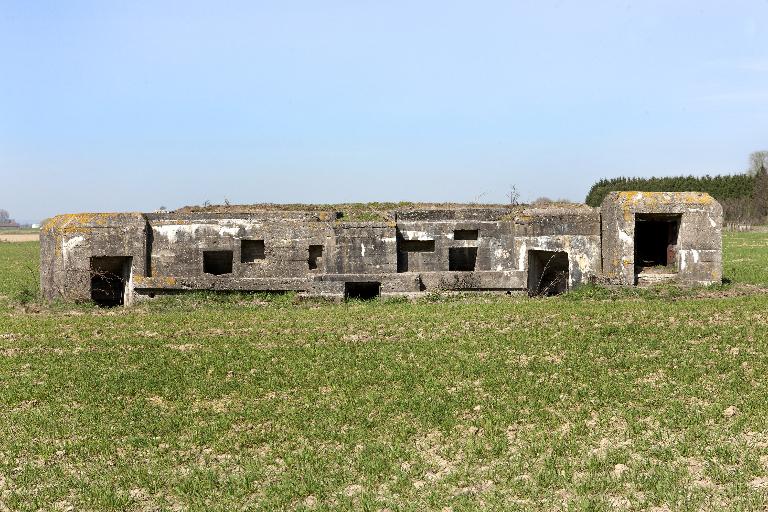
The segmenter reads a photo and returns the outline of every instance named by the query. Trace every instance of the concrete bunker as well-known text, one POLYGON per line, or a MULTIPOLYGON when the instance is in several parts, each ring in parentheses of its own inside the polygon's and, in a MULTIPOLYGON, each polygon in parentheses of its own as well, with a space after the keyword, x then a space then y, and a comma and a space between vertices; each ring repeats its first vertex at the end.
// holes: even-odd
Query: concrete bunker
POLYGON ((381 293, 381 282, 377 281, 372 281, 368 282, 345 282, 344 293, 344 299, 370 300, 379 297, 381 293))
POLYGON ((255 205, 186 207, 175 211, 60 215, 48 221, 41 231, 41 290, 46 299, 92 300, 109 305, 129 304, 138 299, 193 290, 292 292, 318 297, 371 298, 380 295, 410 295, 438 291, 529 291, 532 295, 560 293, 582 283, 593 282, 632 286, 669 280, 686 285, 718 283, 722 277, 722 207, 708 195, 698 193, 611 192, 598 210, 585 205, 545 206, 433 204, 332 206, 324 205, 255 205), (635 270, 656 269, 638 274, 635 270))
POLYGON ((98 305, 104 307, 114 307, 126 304, 126 288, 131 276, 132 257, 127 256, 90 257, 90 298, 98 305))
POLYGON ((551 296, 564 293, 568 290, 569 278, 569 262, 568 253, 563 251, 530 250, 528 253, 528 292, 529 296, 551 296))
POLYGON ((233 251, 229 250, 207 250, 203 252, 203 272, 207 274, 216 275, 220 275, 231 274, 233 270, 233 251))
POLYGON ((707 194, 696 192, 610 192, 601 205, 602 273, 606 281, 614 284, 643 286, 671 282, 690 285, 703 285, 722 282, 722 228, 723 218, 721 205, 707 194))

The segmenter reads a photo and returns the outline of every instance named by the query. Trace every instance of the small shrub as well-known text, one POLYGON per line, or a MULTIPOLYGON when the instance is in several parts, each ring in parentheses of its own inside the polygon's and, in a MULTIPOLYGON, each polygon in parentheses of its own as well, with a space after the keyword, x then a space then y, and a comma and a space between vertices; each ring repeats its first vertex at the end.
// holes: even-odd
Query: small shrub
POLYGON ((16 293, 14 297, 14 301, 22 305, 39 302, 40 298, 39 291, 38 289, 33 289, 30 287, 25 287, 16 293))

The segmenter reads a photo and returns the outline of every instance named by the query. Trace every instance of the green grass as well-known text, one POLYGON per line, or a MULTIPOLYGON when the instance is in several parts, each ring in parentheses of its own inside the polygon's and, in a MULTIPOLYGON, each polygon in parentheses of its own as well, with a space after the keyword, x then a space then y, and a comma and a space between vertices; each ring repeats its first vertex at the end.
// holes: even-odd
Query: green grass
POLYGON ((43 307, 20 306, 12 297, 34 285, 25 264, 37 255, 37 244, 0 244, 0 406, 0 510, 209 510, 530 510, 650 510, 765 510, 768 501, 768 294, 739 292, 741 283, 765 285, 768 235, 726 234, 726 274, 735 284, 689 292, 668 287, 649 292, 618 294, 588 287, 568 296, 544 299, 475 296, 347 303, 297 302, 290 296, 172 297, 130 309, 105 310, 68 304, 43 307), (744 258, 751 266, 743 267, 732 260, 744 258))
POLYGON ((0 307, 10 299, 17 300, 21 297, 31 296, 37 293, 39 289, 39 242, 24 242, 16 243, 0 241, 0 307))
POLYGON ((725 233, 724 242, 724 277, 736 283, 761 284, 765 285, 768 281, 768 235, 764 232, 754 232, 732 233, 725 233))

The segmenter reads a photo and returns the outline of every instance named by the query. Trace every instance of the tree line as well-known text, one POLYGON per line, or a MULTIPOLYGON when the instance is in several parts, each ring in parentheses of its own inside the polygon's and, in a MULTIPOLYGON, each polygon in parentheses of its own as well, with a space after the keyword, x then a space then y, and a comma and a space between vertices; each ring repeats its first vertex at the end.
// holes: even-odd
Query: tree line
POLYGON ((725 222, 734 223, 759 224, 765 222, 768 215, 768 173, 765 165, 761 165, 756 169, 752 169, 744 174, 705 176, 698 177, 692 176, 638 178, 622 177, 600 180, 591 187, 585 201, 589 206, 599 206, 607 194, 612 191, 674 192, 695 191, 708 193, 720 202, 723 207, 725 222))

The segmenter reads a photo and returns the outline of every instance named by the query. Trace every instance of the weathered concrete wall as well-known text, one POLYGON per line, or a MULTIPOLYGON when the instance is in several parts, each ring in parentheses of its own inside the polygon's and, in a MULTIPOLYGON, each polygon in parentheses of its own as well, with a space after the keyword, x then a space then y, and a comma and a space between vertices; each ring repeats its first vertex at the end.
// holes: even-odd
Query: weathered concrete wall
POLYGON ((700 196, 622 196, 614 194, 607 199, 602 210, 584 206, 532 208, 462 206, 411 208, 377 212, 374 220, 356 221, 333 209, 277 210, 229 207, 215 210, 185 209, 180 212, 64 215, 52 219, 41 231, 41 284, 46 298, 89 299, 92 273, 91 257, 118 256, 131 257, 130 276, 126 285, 128 295, 144 297, 159 293, 196 289, 223 290, 293 290, 319 296, 342 296, 348 283, 375 283, 382 295, 414 294, 438 290, 525 290, 529 285, 529 257, 540 258, 542 251, 567 255, 567 287, 598 279, 605 270, 613 282, 632 284, 635 278, 632 242, 635 212, 680 213, 683 220, 679 238, 679 276, 682 282, 710 282, 721 278, 720 236, 721 214, 717 203, 700 196))
POLYGON ((249 215, 241 218, 219 214, 187 214, 183 218, 167 215, 150 217, 152 229, 151 251, 152 277, 183 276, 205 276, 203 269, 203 251, 230 250, 233 254, 233 277, 252 278, 263 278, 306 277, 310 270, 308 264, 309 246, 313 244, 327 245, 333 237, 333 228, 330 222, 331 213, 313 214, 298 212, 264 212, 259 215, 249 215), (264 257, 244 262, 242 253, 243 241, 264 241, 264 257))
POLYGON ((507 220, 502 220, 509 210, 501 209, 467 209, 463 210, 415 210, 398 212, 397 221, 399 272, 423 272, 450 271, 450 249, 471 248, 476 249, 475 271, 500 271, 514 269, 512 248, 514 244, 513 224, 507 220), (426 250, 417 244, 407 244, 415 241, 434 243, 432 250, 426 250))
POLYGON ((396 272, 396 227, 394 222, 383 223, 377 222, 340 222, 333 225, 333 238, 329 240, 329 253, 325 267, 325 273, 348 274, 380 274, 396 272))
POLYGON ((519 216, 515 218, 515 237, 517 245, 515 253, 518 263, 518 269, 527 271, 529 267, 528 256, 530 251, 538 250, 545 251, 560 251, 568 253, 569 267, 569 288, 590 281, 601 272, 600 212, 597 208, 582 207, 580 208, 536 208, 527 209, 519 216))
POLYGON ((610 192, 601 205, 603 248, 603 271, 607 280, 620 284, 631 285, 636 283, 636 241, 635 232, 638 215, 654 214, 680 217, 676 251, 678 255, 674 267, 670 270, 677 282, 687 284, 708 284, 722 282, 722 206, 708 194, 695 192, 662 193, 642 192, 610 192))
MULTIPOLYGON (((41 291, 44 298, 48 299, 87 300, 91 299, 91 257, 122 256, 131 258, 132 275, 144 275, 146 269, 147 241, 147 220, 141 213, 83 213, 57 216, 49 220, 41 229, 41 291)), ((133 286, 133 279, 128 284, 129 297, 133 286)))

